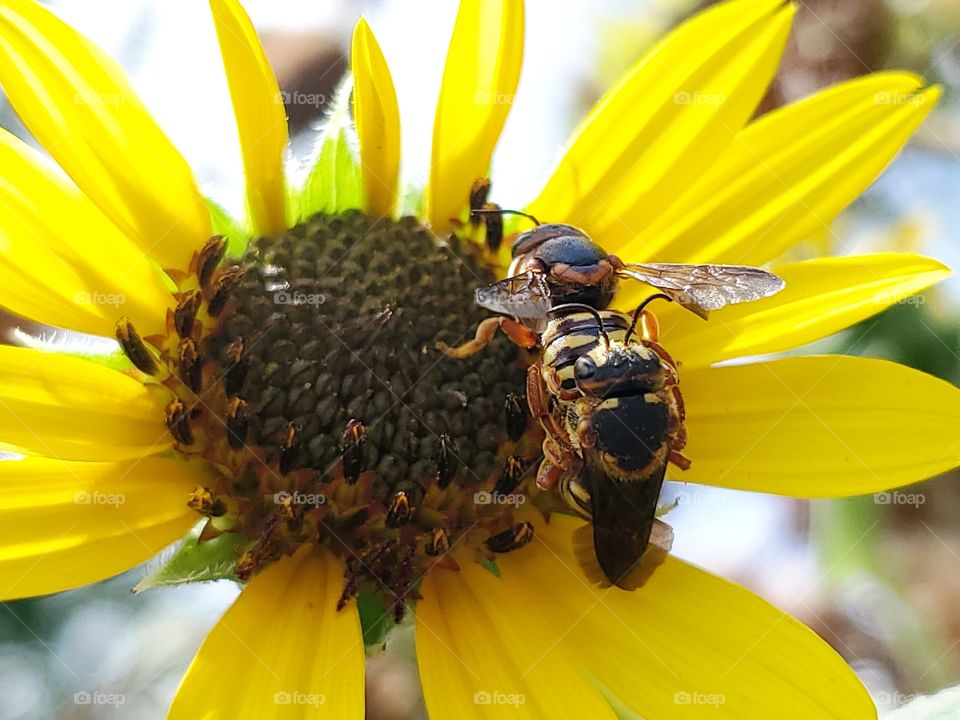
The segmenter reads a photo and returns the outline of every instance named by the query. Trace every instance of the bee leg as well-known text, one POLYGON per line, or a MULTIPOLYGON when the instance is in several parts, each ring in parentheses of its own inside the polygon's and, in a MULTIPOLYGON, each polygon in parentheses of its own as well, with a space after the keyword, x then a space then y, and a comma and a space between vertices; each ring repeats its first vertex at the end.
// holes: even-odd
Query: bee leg
POLYGON ((540 340, 539 335, 529 328, 522 324, 509 318, 498 318, 498 325, 511 341, 523 348, 528 349, 534 348, 538 345, 540 340))
POLYGON ((526 385, 528 406, 532 414, 545 433, 563 446, 569 448, 569 442, 564 441, 565 436, 562 424, 558 422, 555 416, 551 400, 553 396, 548 389, 542 376, 540 363, 536 363, 527 369, 526 385))
POLYGON ((688 469, 692 462, 681 453, 687 442, 687 434, 685 426, 685 407, 683 397, 679 385, 679 379, 675 370, 668 374, 665 385, 666 395, 666 400, 669 410, 669 415, 667 432, 669 447, 669 461, 682 470, 688 469))
POLYGON ((563 468, 555 464, 545 457, 541 462, 537 475, 536 482, 537 487, 543 491, 547 491, 557 486, 562 477, 566 474, 563 468))
POLYGON ((456 347, 452 347, 441 341, 437 342, 435 347, 449 357, 457 359, 465 359, 479 352, 492 341, 498 329, 502 330, 514 343, 524 348, 534 348, 539 342, 539 336, 527 327, 509 318, 501 317, 487 318, 478 325, 474 339, 456 347))
POLYGON ((553 437, 549 435, 545 439, 543 445, 544 458, 538 471, 536 482, 538 488, 545 491, 552 489, 561 481, 564 476, 572 474, 579 470, 580 466, 579 458, 574 451, 566 448, 553 437))
POLYGON ((658 355, 661 360, 669 367, 675 377, 678 376, 678 364, 664 348, 655 340, 644 339, 643 345, 658 355))
POLYGON ((688 469, 691 461, 678 452, 685 447, 687 442, 687 435, 684 423, 685 419, 685 405, 679 385, 679 375, 676 363, 663 347, 656 342, 644 340, 643 344, 657 354, 663 362, 667 372, 664 388, 667 392, 667 403, 669 407, 669 417, 668 434, 671 454, 670 461, 682 469, 688 469))
POLYGON ((536 485, 542 490, 548 490, 555 487, 564 474, 577 464, 575 450, 571 447, 562 424, 558 422, 550 402, 551 396, 545 385, 539 363, 528 368, 526 384, 528 405, 531 413, 546 434, 543 444, 544 457, 537 474, 536 485))
POLYGON ((658 343, 660 335, 660 325, 654 314, 644 308, 640 320, 641 336, 648 342, 658 343))
POLYGON ((668 460, 682 470, 688 470, 692 463, 691 460, 685 456, 679 451, 675 450, 671 450, 668 455, 668 460))

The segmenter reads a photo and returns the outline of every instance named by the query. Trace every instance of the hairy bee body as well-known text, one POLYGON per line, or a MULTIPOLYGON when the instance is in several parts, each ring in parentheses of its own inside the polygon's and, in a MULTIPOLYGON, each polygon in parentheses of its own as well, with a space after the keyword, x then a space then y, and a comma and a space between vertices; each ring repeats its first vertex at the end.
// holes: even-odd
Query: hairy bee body
POLYGON ((733 304, 756 301, 782 291, 785 281, 764 269, 739 265, 625 262, 595 243, 584 230, 565 224, 543 224, 523 212, 504 211, 486 202, 490 184, 482 181, 471 196, 471 220, 494 219, 497 245, 502 238, 502 213, 524 215, 537 226, 512 238, 512 258, 507 278, 476 289, 476 304, 498 314, 479 323, 474 338, 453 349, 440 341, 438 348, 450 357, 463 358, 480 351, 500 330, 521 347, 541 350, 537 361, 529 368, 526 386, 529 409, 546 434, 536 485, 542 490, 557 489, 569 508, 591 521, 595 558, 607 580, 624 587, 636 586, 634 571, 655 544, 664 556, 669 542, 664 536, 652 540, 659 494, 668 463, 685 470, 691 463, 681 452, 686 442, 683 404, 676 365, 660 344, 656 318, 644 308, 652 299, 668 299, 704 319, 712 312, 733 304), (609 308, 621 279, 632 279, 656 290, 630 316, 609 308))
POLYGON ((683 446, 683 408, 678 389, 676 371, 668 357, 658 353, 656 344, 631 333, 632 317, 610 310, 575 312, 550 320, 543 334, 541 360, 532 370, 528 384, 531 409, 545 428, 544 457, 537 478, 541 488, 556 487, 569 508, 592 522, 596 558, 606 578, 617 584, 624 583, 643 557, 654 525, 656 506, 668 462, 683 446))

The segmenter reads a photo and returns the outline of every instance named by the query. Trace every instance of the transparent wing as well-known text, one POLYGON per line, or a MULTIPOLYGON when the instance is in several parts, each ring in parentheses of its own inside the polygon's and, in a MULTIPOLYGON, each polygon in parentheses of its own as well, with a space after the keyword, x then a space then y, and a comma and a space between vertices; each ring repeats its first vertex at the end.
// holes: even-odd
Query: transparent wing
POLYGON ((481 287, 475 291, 475 304, 494 312, 522 319, 546 319, 551 308, 550 292, 542 274, 530 272, 481 287))
POLYGON ((753 301, 776 294, 785 287, 784 280, 772 273, 752 266, 704 264, 672 264, 653 263, 649 264, 627 264, 617 272, 659 289, 680 305, 705 318, 710 311, 717 310, 727 305, 753 301))

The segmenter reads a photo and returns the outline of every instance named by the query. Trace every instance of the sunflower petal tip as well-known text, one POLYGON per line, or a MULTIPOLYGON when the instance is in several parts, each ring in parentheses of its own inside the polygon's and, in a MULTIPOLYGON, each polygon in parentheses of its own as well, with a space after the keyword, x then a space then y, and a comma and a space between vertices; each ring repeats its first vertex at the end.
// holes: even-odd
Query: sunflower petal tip
POLYGON ((267 234, 286 228, 284 159, 288 141, 286 111, 277 81, 253 24, 238 0, 209 0, 239 134, 244 168, 248 211, 252 224, 259 233, 267 234))
POLYGON ((935 104, 942 96, 944 91, 942 85, 938 84, 934 84, 926 88, 921 94, 930 96, 930 98, 935 104))
POLYGON ((426 212, 429 224, 438 233, 445 232, 466 207, 470 185, 488 172, 495 146, 512 105, 521 72, 524 36, 524 7, 522 2, 468 0, 460 4, 447 56, 434 122, 430 172, 425 191, 426 212))
POLYGON ((354 121, 360 149, 365 209, 379 215, 390 216, 395 208, 398 193, 400 154, 400 119, 396 93, 388 65, 374 34, 362 16, 355 25, 351 49, 351 69, 354 80, 353 101, 354 121))

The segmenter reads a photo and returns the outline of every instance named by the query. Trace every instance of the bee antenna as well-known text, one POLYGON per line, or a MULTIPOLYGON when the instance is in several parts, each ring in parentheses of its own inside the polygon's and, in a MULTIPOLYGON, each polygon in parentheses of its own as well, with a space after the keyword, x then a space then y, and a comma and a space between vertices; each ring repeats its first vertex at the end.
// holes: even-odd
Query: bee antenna
POLYGON ((519 211, 496 208, 485 208, 483 209, 479 209, 471 210, 471 214, 476 215, 492 214, 505 215, 512 215, 524 217, 530 220, 537 226, 541 225, 540 221, 534 216, 528 213, 519 211))
POLYGON ((596 309, 589 305, 581 303, 566 303, 554 307, 549 310, 547 314, 552 315, 557 314, 562 311, 579 311, 586 312, 592 315, 597 322, 600 336, 603 340, 606 349, 609 350, 610 346, 610 342, 609 337, 605 331, 602 317, 596 309))
POLYGON ((671 302, 674 300, 671 297, 663 293, 655 293, 644 300, 635 310, 633 314, 632 321, 628 329, 624 339, 625 344, 629 340, 631 336, 635 331, 637 324, 642 313, 648 304, 653 301, 659 299, 664 299, 671 302))

